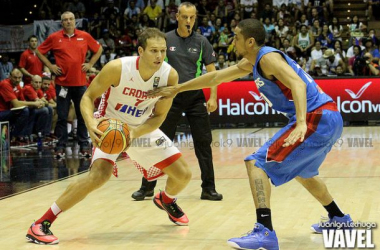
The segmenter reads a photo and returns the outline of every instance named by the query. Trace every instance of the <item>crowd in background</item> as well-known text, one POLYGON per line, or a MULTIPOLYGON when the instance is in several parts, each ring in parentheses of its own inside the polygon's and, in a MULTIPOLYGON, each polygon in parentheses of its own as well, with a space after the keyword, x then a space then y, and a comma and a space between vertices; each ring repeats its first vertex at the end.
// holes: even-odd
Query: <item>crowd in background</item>
MULTIPOLYGON (((274 47, 284 52, 296 61, 305 71, 314 76, 339 76, 350 75, 367 76, 380 75, 379 61, 379 42, 374 29, 368 29, 364 23, 360 22, 358 16, 353 16, 346 28, 333 13, 333 0, 276 0, 260 5, 257 0, 199 0, 192 3, 197 4, 198 18, 194 30, 207 38, 213 46, 217 56, 216 69, 222 69, 237 63, 233 45, 234 29, 241 20, 247 18, 256 18, 262 22, 266 31, 266 45, 274 47)), ((88 73, 88 85, 99 70, 109 61, 124 56, 137 55, 138 42, 137 38, 142 31, 148 27, 156 27, 166 32, 177 28, 176 15, 181 0, 73 0, 69 1, 49 0, 43 0, 35 20, 60 20, 62 12, 69 11, 74 13, 76 19, 84 18, 81 29, 91 34, 103 46, 103 53, 101 57, 88 73)), ((2 54, 0 65, 0 81, 8 80, 17 82, 18 72, 13 72, 13 68, 20 68, 24 75, 23 82, 27 85, 31 83, 33 88, 41 88, 42 80, 51 79, 51 85, 54 86, 54 75, 49 74, 49 70, 45 67, 40 73, 42 78, 34 79, 22 70, 25 66, 22 59, 2 54), (48 71, 43 77, 42 71, 48 71)), ((44 98, 45 105, 49 116, 54 115, 54 98, 45 94, 38 99, 44 98)), ((378 15, 378 5, 371 5, 367 14, 368 21, 378 15)), ((40 130, 48 137, 55 128, 51 126, 40 130)), ((29 41, 29 48, 38 46, 29 41)), ((45 91, 41 90, 42 94, 50 87, 44 84, 45 91)), ((89 52, 88 58, 92 57, 89 52)), ((49 59, 54 60, 51 55, 49 59)))

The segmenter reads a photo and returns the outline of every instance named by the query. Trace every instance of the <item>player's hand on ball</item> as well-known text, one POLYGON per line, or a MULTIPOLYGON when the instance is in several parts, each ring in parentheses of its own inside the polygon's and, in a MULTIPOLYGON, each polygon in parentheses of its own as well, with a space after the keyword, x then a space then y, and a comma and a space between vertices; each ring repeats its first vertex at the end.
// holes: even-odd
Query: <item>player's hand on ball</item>
POLYGON ((287 147, 294 144, 299 140, 301 142, 305 141, 304 140, 305 135, 307 131, 307 126, 305 122, 297 124, 295 128, 284 141, 283 147, 287 147))
POLYGON ((88 124, 88 131, 90 135, 90 137, 93 143, 93 145, 97 147, 100 142, 101 142, 100 138, 102 137, 103 133, 102 131, 101 131, 97 128, 98 124, 107 119, 108 118, 102 117, 98 119, 92 119, 90 124, 88 124))
POLYGON ((170 86, 166 87, 162 87, 156 88, 152 90, 148 91, 147 95, 149 96, 147 97, 155 97, 160 96, 166 98, 174 98, 177 93, 178 93, 178 89, 177 86, 170 86))

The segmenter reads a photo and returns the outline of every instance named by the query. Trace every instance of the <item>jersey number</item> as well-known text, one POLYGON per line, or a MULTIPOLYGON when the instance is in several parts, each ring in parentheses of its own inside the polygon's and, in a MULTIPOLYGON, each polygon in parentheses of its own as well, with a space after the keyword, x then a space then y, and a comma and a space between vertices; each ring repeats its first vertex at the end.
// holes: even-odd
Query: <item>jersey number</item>
POLYGON ((140 103, 144 101, 144 99, 136 99, 135 107, 136 106, 137 107, 140 103))

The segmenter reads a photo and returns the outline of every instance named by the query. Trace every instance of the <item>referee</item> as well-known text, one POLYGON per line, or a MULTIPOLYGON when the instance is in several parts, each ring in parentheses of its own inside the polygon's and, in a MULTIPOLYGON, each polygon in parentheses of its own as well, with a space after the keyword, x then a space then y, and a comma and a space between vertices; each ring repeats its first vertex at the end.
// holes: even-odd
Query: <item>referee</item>
MULTIPOLYGON (((194 142, 195 153, 197 157, 201 171, 202 187, 201 199, 208 200, 223 200, 222 194, 217 193, 215 189, 215 182, 211 148, 212 136, 208 112, 212 112, 216 110, 217 106, 217 92, 216 87, 211 90, 210 98, 206 105, 205 97, 202 90, 190 91, 178 94, 175 98, 166 119, 160 128, 170 139, 174 140, 177 125, 182 116, 182 113, 185 113, 191 128, 191 132, 194 142)), ((196 18, 197 11, 194 4, 187 2, 183 2, 179 7, 176 16, 178 23, 178 28, 167 33, 167 62, 179 73, 179 84, 185 82, 201 75, 203 63, 205 65, 208 72, 215 70, 214 62, 216 61, 215 54, 212 46, 205 37, 192 31, 196 18)), ((132 194, 132 198, 136 200, 142 200, 147 196, 152 196, 156 181, 150 182, 143 178, 142 184, 140 189, 132 194)))

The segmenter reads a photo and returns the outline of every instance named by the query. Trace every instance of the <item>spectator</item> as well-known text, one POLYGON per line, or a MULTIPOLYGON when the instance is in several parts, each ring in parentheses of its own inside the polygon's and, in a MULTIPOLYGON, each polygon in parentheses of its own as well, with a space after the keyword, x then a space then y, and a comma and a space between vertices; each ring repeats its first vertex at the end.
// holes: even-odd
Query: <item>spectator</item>
POLYGON ((85 15, 86 9, 84 4, 78 0, 73 0, 73 2, 70 2, 67 8, 67 11, 74 13, 78 12, 81 18, 83 18, 85 15))
POLYGON ((13 68, 13 66, 11 62, 9 62, 9 58, 8 54, 3 54, 1 58, 0 69, 0 81, 1 81, 10 77, 10 73, 12 72, 13 68))
POLYGON ((315 47, 314 48, 311 52, 311 56, 312 60, 316 60, 322 57, 323 55, 321 43, 320 41, 316 41, 315 43, 315 47))
POLYGON ((261 12, 260 17, 260 21, 263 22, 264 22, 267 17, 268 19, 269 17, 270 21, 275 17, 274 13, 272 9, 272 6, 268 3, 266 3, 263 11, 261 12))
POLYGON ((200 3, 199 7, 198 5, 198 10, 197 15, 199 20, 200 19, 204 17, 208 17, 210 12, 208 7, 207 4, 207 0, 201 0, 200 3))
POLYGON ((42 78, 38 75, 33 75, 31 84, 26 86, 22 89, 24 97, 26 101, 33 102, 40 101, 44 103, 44 107, 36 109, 30 109, 30 117, 33 117, 33 119, 28 122, 29 129, 27 130, 38 135, 40 132, 43 137, 49 137, 52 123, 53 112, 52 108, 48 106, 48 102, 44 97, 43 91, 41 89, 42 82, 42 78))
MULTIPOLYGON (((163 12, 165 10, 165 6, 164 1, 166 0, 156 0, 156 5, 160 7, 163 12)), ((148 0, 147 3, 148 6, 151 5, 151 0, 148 0)))
POLYGON ((116 54, 115 53, 111 53, 111 50, 108 48, 104 50, 104 54, 101 56, 100 60, 101 68, 103 68, 105 64, 106 64, 110 61, 115 59, 116 54))
POLYGON ((380 56, 379 51, 375 45, 374 47, 374 43, 371 37, 367 38, 365 38, 363 39, 363 43, 365 46, 364 50, 362 50, 362 55, 363 55, 368 52, 369 53, 371 54, 374 61, 378 62, 380 56))
POLYGON ((34 108, 42 108, 45 104, 41 101, 26 102, 24 98, 21 87, 19 85, 22 79, 22 72, 18 69, 13 69, 10 73, 9 78, 4 80, 0 82, 0 121, 9 121, 11 128, 11 138, 12 136, 11 145, 15 146, 20 145, 24 145, 30 142, 29 141, 28 135, 30 135, 29 127, 25 125, 27 124, 33 119, 30 116, 30 112, 29 107, 34 108), (17 109, 19 110, 10 110, 13 108, 17 109))
POLYGON ((266 38, 268 41, 271 40, 272 37, 275 31, 275 27, 274 26, 271 22, 270 18, 268 17, 267 16, 264 20, 264 26, 266 33, 266 38))
POLYGON ((336 40, 334 43, 334 52, 336 57, 343 60, 344 61, 346 61, 346 53, 343 49, 342 42, 340 40, 336 40))
POLYGON ((112 13, 116 16, 118 16, 120 12, 118 7, 115 7, 114 4, 114 0, 106 0, 107 4, 107 7, 104 7, 102 10, 102 14, 106 20, 110 18, 111 13, 112 13))
POLYGON ((37 48, 38 41, 37 40, 37 36, 33 35, 28 38, 29 46, 29 48, 22 53, 20 57, 19 65, 20 69, 23 74, 24 78, 23 79, 24 85, 27 85, 31 83, 31 80, 34 75, 41 75, 43 71, 44 66, 43 64, 38 57, 35 52, 37 48))
POLYGON ((218 47, 224 52, 222 53, 226 53, 227 49, 227 48, 231 43, 233 39, 233 37, 230 32, 228 27, 225 27, 223 31, 220 35, 218 42, 218 47))
POLYGON ((157 1, 155 0, 151 0, 151 4, 147 6, 144 10, 144 14, 147 14, 150 20, 154 22, 156 26, 156 27, 160 29, 162 21, 161 18, 163 14, 162 11, 161 7, 156 4, 157 1))
POLYGON ((216 70, 218 70, 223 69, 228 67, 228 63, 226 62, 226 58, 224 54, 219 54, 217 63, 215 65, 216 70))
POLYGON ((103 24, 103 23, 100 18, 98 12, 95 12, 92 18, 89 18, 89 32, 92 36, 97 38, 100 37, 101 32, 101 28, 103 24))
POLYGON ((212 30, 212 28, 208 23, 208 19, 207 17, 203 17, 202 19, 202 23, 199 27, 201 31, 201 34, 207 38, 210 42, 213 40, 214 34, 212 30))
MULTIPOLYGON (((154 21, 151 20, 147 14, 143 14, 141 17, 141 21, 139 27, 140 32, 141 32, 147 28, 150 27, 155 27, 155 25, 154 21)), ((140 34, 136 33, 137 36, 140 34)))
POLYGON ((104 29, 102 33, 102 38, 98 40, 99 44, 101 45, 103 49, 109 48, 113 54, 114 50, 115 52, 115 43, 113 39, 109 37, 109 31, 108 29, 104 29))
POLYGON ((335 75, 336 73, 336 67, 340 64, 345 71, 345 65, 342 59, 340 59, 336 58, 332 49, 327 49, 324 53, 322 57, 316 60, 313 60, 311 65, 310 67, 310 71, 314 71, 316 67, 321 69, 322 73, 322 75, 335 75))
POLYGON ((311 53, 307 51, 310 51, 314 43, 314 39, 311 33, 305 25, 301 25, 301 27, 300 31, 298 35, 294 37, 294 47, 298 50, 298 54, 311 53))
POLYGON ((316 21, 315 19, 311 28, 311 32, 314 39, 317 39, 320 35, 322 33, 322 29, 320 25, 320 21, 316 19, 316 21))
POLYGON ((351 20, 350 24, 349 25, 349 32, 350 37, 349 42, 349 46, 356 45, 360 45, 361 41, 361 39, 364 35, 364 31, 366 28, 366 27, 363 23, 359 21, 359 19, 357 15, 355 15, 351 20))
POLYGON ((374 29, 370 29, 369 32, 369 38, 371 38, 374 44, 374 46, 379 46, 380 42, 379 44, 379 40, 376 36, 376 31, 374 29))
MULTIPOLYGON (((309 1, 307 0, 290 0, 292 1, 288 1, 292 4, 293 8, 294 16, 294 20, 298 20, 300 15, 301 14, 305 13, 305 6, 307 6, 309 1)), ((306 21, 307 20, 306 18, 306 14, 305 17, 306 21)))
POLYGON ((337 17, 333 17, 332 20, 332 24, 328 26, 330 31, 333 35, 333 39, 336 40, 342 41, 341 35, 342 37, 343 28, 341 24, 340 26, 339 19, 337 17))
POLYGON ((124 14, 124 20, 128 20, 132 18, 132 15, 136 15, 137 17, 138 18, 139 18, 141 11, 135 4, 135 0, 134 2, 133 0, 129 2, 129 7, 125 9, 124 14))
MULTIPOLYGON (((355 61, 359 58, 361 57, 361 53, 362 49, 359 45, 354 45, 353 48, 353 56, 349 58, 348 63, 348 70, 351 75, 355 75, 354 69, 355 61)), ((356 68, 355 71, 357 71, 356 68)))
POLYGON ((311 18, 309 20, 309 24, 314 24, 315 20, 318 20, 320 25, 324 23, 325 20, 321 18, 317 9, 318 8, 312 8, 311 11, 311 18))
POLYGON ((55 82, 56 84, 56 93, 58 93, 57 102, 58 120, 56 130, 56 134, 59 139, 56 150, 57 157, 63 157, 65 154, 65 149, 68 138, 67 129, 67 119, 70 105, 72 100, 74 104, 78 122, 78 128, 77 135, 80 148, 80 155, 85 156, 90 156, 91 149, 88 140, 87 130, 80 111, 80 101, 86 89, 86 72, 94 65, 101 55, 103 50, 97 41, 91 37, 88 33, 75 29, 75 21, 74 14, 70 12, 64 12, 61 17, 61 21, 63 29, 52 34, 41 44, 36 52, 40 59, 48 66, 52 73, 57 75, 55 82), (56 63, 54 65, 43 55, 53 49, 56 63), (94 53, 89 62, 85 63, 84 59, 88 49, 94 53))
POLYGON ((164 28, 166 32, 170 31, 176 28, 177 22, 176 18, 176 14, 178 11, 178 5, 176 5, 176 1, 174 0, 170 0, 166 8, 166 13, 165 17, 164 28))
POLYGON ((354 48, 355 46, 359 46, 361 50, 361 51, 365 49, 365 47, 361 45, 356 45, 352 46, 347 49, 346 58, 347 60, 348 58, 348 60, 354 56, 355 56, 354 52, 354 48))
POLYGON ((355 75, 364 76, 380 76, 380 69, 379 65, 373 62, 373 57, 371 53, 367 52, 366 52, 363 57, 356 59, 354 65, 354 69, 355 75))
POLYGON ((214 15, 219 18, 221 18, 224 22, 227 21, 228 11, 227 7, 224 0, 219 0, 217 5, 214 11, 214 15))
POLYGON ((325 47, 332 48, 333 46, 332 41, 333 43, 333 34, 331 33, 327 24, 324 24, 322 28, 322 32, 321 33, 318 37, 317 40, 321 42, 321 45, 325 47))
POLYGON ((343 76, 344 76, 344 72, 345 74, 343 67, 340 65, 339 64, 336 68, 336 74, 338 77, 343 76))
POLYGON ((254 12, 256 13, 257 12, 257 8, 258 2, 257 0, 240 0, 241 13, 242 13, 244 18, 243 19, 249 18, 251 17, 251 13, 254 12))
POLYGON ((279 38, 280 38, 281 42, 282 42, 285 37, 286 39, 289 30, 288 26, 286 26, 283 19, 279 19, 278 21, 278 25, 275 28, 276 33, 279 38))
POLYGON ((299 21, 296 21, 297 28, 298 26, 300 27, 302 25, 306 25, 308 28, 309 24, 309 20, 308 22, 306 14, 302 14, 299 21))

